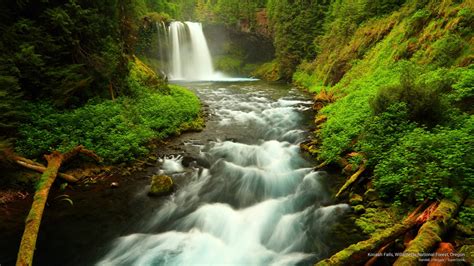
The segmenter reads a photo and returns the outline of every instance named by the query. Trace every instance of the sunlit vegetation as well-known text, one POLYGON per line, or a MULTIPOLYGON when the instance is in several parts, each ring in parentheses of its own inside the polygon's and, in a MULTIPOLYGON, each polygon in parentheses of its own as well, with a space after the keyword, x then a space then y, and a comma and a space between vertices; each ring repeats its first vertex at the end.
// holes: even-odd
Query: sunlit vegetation
POLYGON ((426 199, 437 199, 451 196, 454 189, 469 192, 474 183, 472 148, 474 142, 472 118, 473 81, 471 32, 467 27, 473 21, 472 8, 467 2, 456 3, 445 0, 442 5, 432 1, 399 3, 387 1, 337 1, 329 6, 330 13, 325 16, 324 31, 314 38, 316 58, 300 64, 293 76, 294 82, 317 93, 323 90, 329 90, 338 96, 339 100, 323 108, 320 113, 327 116, 327 121, 316 134, 322 143, 318 157, 323 161, 336 162, 347 153, 357 151, 367 156, 374 175, 374 185, 385 199, 408 203, 420 202, 426 199), (369 8, 376 2, 382 2, 374 9, 369 8))

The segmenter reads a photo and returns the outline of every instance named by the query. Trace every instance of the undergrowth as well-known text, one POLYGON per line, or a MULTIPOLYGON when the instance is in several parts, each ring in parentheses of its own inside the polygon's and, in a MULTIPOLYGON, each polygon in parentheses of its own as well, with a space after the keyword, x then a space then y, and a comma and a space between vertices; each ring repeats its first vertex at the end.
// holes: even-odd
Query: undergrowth
POLYGON ((134 97, 123 96, 113 100, 93 99, 83 106, 72 110, 62 110, 55 108, 50 102, 35 102, 29 103, 23 108, 29 112, 29 122, 24 124, 20 128, 20 136, 16 144, 16 151, 27 157, 36 158, 53 150, 66 151, 77 145, 83 145, 94 151, 108 162, 114 163, 130 161, 148 152, 146 145, 151 139, 162 139, 178 133, 182 130, 200 126, 196 122, 200 109, 200 101, 191 91, 176 85, 165 85, 157 80, 153 72, 136 58, 131 64, 131 71, 127 81, 134 97))

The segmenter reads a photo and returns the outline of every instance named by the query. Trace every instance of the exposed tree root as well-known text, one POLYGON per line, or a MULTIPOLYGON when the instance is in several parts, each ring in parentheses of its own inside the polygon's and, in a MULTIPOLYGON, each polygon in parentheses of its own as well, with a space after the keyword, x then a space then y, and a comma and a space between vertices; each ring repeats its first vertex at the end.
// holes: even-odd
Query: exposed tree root
POLYGON ((82 146, 78 146, 66 153, 62 153, 55 151, 45 157, 48 163, 38 183, 31 209, 25 222, 25 228, 21 242, 16 264, 20 266, 32 265, 34 252, 40 224, 50 189, 56 178, 59 169, 62 164, 70 159, 77 154, 81 153, 98 161, 102 160, 91 151, 86 149, 82 146))

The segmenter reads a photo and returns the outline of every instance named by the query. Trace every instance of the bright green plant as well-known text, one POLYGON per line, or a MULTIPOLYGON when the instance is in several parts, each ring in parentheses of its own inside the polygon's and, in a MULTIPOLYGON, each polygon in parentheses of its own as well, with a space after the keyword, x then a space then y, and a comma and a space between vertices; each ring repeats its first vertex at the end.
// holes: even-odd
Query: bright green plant
POLYGON ((374 173, 375 177, 374 184, 382 196, 405 202, 420 202, 426 199, 434 199, 451 196, 454 190, 459 190, 471 193, 470 189, 474 184, 474 136, 474 120, 471 116, 465 120, 464 127, 460 129, 436 128, 431 132, 418 127, 401 138, 399 142, 390 149, 375 168, 374 173))

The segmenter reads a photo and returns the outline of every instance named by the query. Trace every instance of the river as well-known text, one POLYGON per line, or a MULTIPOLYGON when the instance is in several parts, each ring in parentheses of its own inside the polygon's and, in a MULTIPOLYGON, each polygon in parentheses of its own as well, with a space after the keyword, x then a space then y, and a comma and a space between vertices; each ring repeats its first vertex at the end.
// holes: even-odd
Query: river
POLYGON ((206 127, 202 132, 185 134, 173 140, 154 165, 142 171, 139 179, 123 178, 120 189, 107 189, 108 193, 88 190, 89 196, 70 196, 76 205, 64 211, 64 204, 46 211, 34 260, 40 265, 307 265, 327 257, 345 244, 338 241, 333 227, 350 208, 345 204, 332 204, 330 190, 331 176, 325 172, 312 170, 315 163, 301 153, 299 143, 307 137, 313 116, 311 99, 305 93, 285 85, 254 81, 250 82, 197 82, 184 84, 199 95, 208 112, 206 127), (170 175, 177 184, 177 191, 168 197, 151 198, 146 195, 150 176, 158 173, 170 175))
POLYGON ((271 86, 266 83, 256 82, 239 84, 227 83, 189 83, 210 108, 210 118, 208 124, 217 138, 205 140, 188 140, 185 145, 194 150, 197 161, 184 168, 179 157, 164 158, 161 171, 177 178, 184 175, 189 181, 178 190, 164 205, 149 216, 140 231, 114 240, 109 251, 99 260, 98 265, 207 265, 213 264, 240 265, 290 265, 313 262, 329 251, 323 242, 328 240, 325 234, 325 225, 332 223, 349 208, 344 204, 321 206, 328 203, 331 196, 325 186, 326 173, 312 170, 310 163, 301 156, 299 144, 305 137, 306 131, 302 129, 307 122, 312 103, 297 90, 281 86, 271 86))

